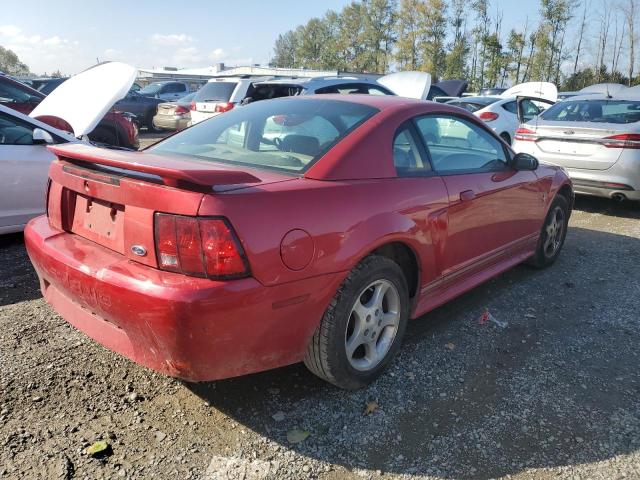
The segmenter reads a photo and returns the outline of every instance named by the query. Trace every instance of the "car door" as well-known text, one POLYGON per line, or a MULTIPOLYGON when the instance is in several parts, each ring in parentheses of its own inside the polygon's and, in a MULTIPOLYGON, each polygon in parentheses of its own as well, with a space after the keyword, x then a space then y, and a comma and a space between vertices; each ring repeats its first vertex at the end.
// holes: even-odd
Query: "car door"
POLYGON ((33 125, 0 111, 0 166, 2 173, 0 177, 0 230, 23 225, 32 218, 43 213, 45 208, 45 191, 50 163, 55 159, 54 155, 46 149, 45 145, 33 145, 33 125))
POLYGON ((546 99, 522 96, 516 98, 516 114, 519 123, 525 123, 533 119, 545 110, 555 103, 546 99))
POLYGON ((543 195, 533 171, 517 171, 510 166, 511 153, 505 145, 485 128, 471 120, 454 114, 432 114, 417 118, 415 122, 418 132, 424 143, 434 170, 444 180, 449 198, 447 237, 444 249, 443 276, 452 278, 469 275, 527 251, 538 232, 543 201, 543 195))

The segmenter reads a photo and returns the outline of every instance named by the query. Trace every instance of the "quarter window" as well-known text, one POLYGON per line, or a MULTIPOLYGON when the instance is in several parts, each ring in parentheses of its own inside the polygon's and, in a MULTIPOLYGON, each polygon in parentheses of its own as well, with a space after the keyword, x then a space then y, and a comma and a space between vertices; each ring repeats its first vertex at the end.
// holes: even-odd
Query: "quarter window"
POLYGON ((422 158, 419 148, 409 126, 405 125, 400 127, 394 138, 393 147, 393 155, 394 165, 399 176, 412 176, 421 175, 430 170, 430 166, 427 161, 422 158))
POLYGON ((506 154, 501 142, 480 127, 464 119, 453 116, 427 116, 417 119, 416 125, 429 151, 434 170, 440 173, 447 174, 500 171, 508 169, 506 154))

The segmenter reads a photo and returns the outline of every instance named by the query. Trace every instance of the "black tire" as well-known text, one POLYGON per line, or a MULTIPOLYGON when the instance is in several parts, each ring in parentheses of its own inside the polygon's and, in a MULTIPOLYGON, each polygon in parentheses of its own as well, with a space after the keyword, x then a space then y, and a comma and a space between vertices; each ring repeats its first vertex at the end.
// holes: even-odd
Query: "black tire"
POLYGON ((102 143, 114 146, 119 146, 118 138, 116 134, 114 129, 106 127, 99 126, 92 131, 88 136, 90 140, 95 142, 102 143))
POLYGON ((528 263, 537 268, 544 268, 550 266, 555 262, 561 251, 565 241, 570 213, 568 200, 563 195, 556 195, 549 209, 540 233, 536 253, 530 258, 528 263), (548 241, 549 237, 548 229, 559 209, 562 213, 562 231, 555 235, 560 236, 552 243, 558 242, 552 250, 549 249, 548 241))
POLYGON ((153 119, 155 115, 155 111, 150 111, 145 118, 146 118, 145 123, 146 128, 147 126, 147 131, 150 133, 157 133, 161 132, 161 129, 156 128, 154 124, 153 119))
POLYGON ((407 281, 399 265, 390 259, 377 255, 370 255, 364 259, 351 271, 334 296, 308 346, 304 361, 308 369, 317 376, 343 389, 352 390, 364 387, 374 381, 386 368, 401 346, 409 315, 409 298, 407 281), (359 370, 353 367, 347 355, 346 338, 354 304, 366 292, 366 288, 378 280, 386 281, 394 286, 399 299, 399 319, 396 332, 387 351, 377 365, 366 371, 359 370))
POLYGON ((509 134, 505 132, 504 132, 500 134, 500 136, 510 147, 511 143, 511 138, 509 134))

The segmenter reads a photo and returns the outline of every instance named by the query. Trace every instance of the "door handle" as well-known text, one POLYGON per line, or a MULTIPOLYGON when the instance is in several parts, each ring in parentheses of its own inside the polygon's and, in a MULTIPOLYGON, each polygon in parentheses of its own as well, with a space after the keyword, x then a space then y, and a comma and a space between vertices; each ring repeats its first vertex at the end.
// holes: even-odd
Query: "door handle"
POLYGON ((471 200, 475 199, 476 196, 474 191, 472 190, 465 190, 467 191, 462 191, 460 194, 460 200, 463 202, 471 201, 471 200))

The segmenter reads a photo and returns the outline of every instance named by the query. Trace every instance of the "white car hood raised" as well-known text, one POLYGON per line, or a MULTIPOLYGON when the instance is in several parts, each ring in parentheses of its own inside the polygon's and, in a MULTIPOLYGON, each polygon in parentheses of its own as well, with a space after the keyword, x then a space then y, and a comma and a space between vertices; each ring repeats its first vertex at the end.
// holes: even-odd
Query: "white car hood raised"
POLYGON ((137 75, 137 69, 132 66, 118 62, 108 62, 88 69, 68 79, 59 86, 50 94, 30 113, 30 117, 53 116, 63 119, 71 125, 74 136, 79 137, 91 132, 114 104, 125 96, 131 87, 137 75))
POLYGON ((378 78, 377 82, 386 87, 398 96, 423 100, 427 98, 431 84, 431 76, 429 73, 413 71, 406 71, 394 73, 378 78))
POLYGON ((524 83, 518 84, 510 88, 501 94, 501 97, 505 98, 512 97, 530 97, 544 99, 553 102, 557 102, 558 93, 556 85, 548 82, 528 82, 524 83))

